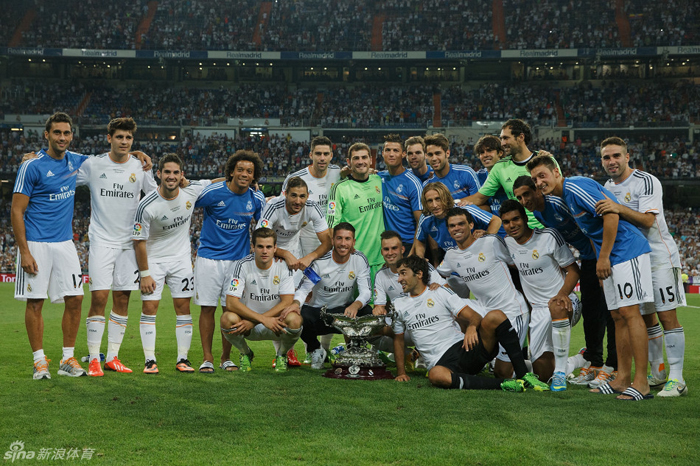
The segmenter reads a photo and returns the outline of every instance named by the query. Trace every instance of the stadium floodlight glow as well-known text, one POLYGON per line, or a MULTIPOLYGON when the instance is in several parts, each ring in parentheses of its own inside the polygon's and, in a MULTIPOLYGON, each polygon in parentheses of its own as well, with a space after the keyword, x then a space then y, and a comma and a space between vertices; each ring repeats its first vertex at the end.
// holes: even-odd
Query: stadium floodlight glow
POLYGON ((27 60, 30 62, 33 60, 31 58, 27 60))
POLYGON ((42 59, 42 62, 46 62, 46 60, 44 59, 42 59))

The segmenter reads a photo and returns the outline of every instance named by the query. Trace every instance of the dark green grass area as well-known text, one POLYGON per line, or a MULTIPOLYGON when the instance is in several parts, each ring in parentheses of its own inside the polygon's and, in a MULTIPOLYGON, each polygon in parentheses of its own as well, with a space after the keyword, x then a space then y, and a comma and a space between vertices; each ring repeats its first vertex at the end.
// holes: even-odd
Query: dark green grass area
MULTIPOLYGON (((24 325, 24 304, 13 300, 11 284, 0 284, 0 333, 0 385, 2 405, 0 420, 0 455, 5 455, 13 441, 24 441, 24 451, 38 451, 43 448, 95 449, 90 463, 121 464, 441 464, 566 464, 597 465, 700 464, 698 449, 700 425, 700 355, 700 296, 688 295, 690 307, 678 310, 686 335, 685 377, 691 391, 688 397, 624 403, 611 396, 589 394, 585 388, 572 386, 564 393, 511 393, 488 391, 449 391, 432 388, 422 373, 412 373, 410 382, 379 381, 373 382, 326 379, 308 367, 294 368, 281 375, 272 370, 273 349, 270 342, 251 343, 256 355, 251 373, 225 373, 217 368, 221 341, 216 336, 214 347, 217 369, 214 374, 176 374, 175 316, 169 296, 163 298, 157 321, 157 356, 161 373, 155 377, 142 374, 143 360, 138 324, 140 307, 137 293, 132 298, 129 323, 120 358, 135 374, 106 373, 105 377, 72 379, 56 376, 61 350, 60 320, 63 306, 45 304, 45 351, 50 360, 51 380, 33 381, 31 354, 24 325)), ((199 309, 192 306, 195 328, 190 360, 198 367, 202 355, 197 324, 199 309)), ((574 354, 583 344, 582 325, 574 328, 571 349, 574 354)), ((76 356, 86 354, 84 322, 78 336, 76 356)), ((83 308, 86 317, 90 296, 86 296, 83 308)), ((43 462, 33 459, 14 463, 33 464, 43 462)), ((299 343, 297 349, 303 359, 303 346, 299 343)))

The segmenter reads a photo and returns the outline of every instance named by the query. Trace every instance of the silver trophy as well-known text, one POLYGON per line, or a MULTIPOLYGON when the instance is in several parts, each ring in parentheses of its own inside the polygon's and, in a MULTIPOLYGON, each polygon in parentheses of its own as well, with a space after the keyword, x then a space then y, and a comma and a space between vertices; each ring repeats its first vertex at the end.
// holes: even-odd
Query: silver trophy
POLYGON ((341 314, 327 313, 327 305, 321 309, 321 319, 347 337, 348 341, 346 350, 338 356, 332 364, 333 368, 327 371, 323 376, 328 378, 369 380, 388 379, 393 379, 393 375, 387 370, 385 365, 379 358, 376 351, 372 350, 368 341, 372 337, 376 336, 387 323, 386 319, 394 315, 390 304, 387 304, 387 315, 368 315, 351 318, 341 314))

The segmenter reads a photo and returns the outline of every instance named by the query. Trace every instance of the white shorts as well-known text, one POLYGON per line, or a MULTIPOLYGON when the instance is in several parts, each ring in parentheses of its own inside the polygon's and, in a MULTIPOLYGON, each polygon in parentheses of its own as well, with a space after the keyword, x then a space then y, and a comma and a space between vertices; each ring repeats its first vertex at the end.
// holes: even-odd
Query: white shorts
POLYGON ((220 299, 222 307, 225 307, 226 301, 226 293, 231 279, 232 269, 234 261, 228 260, 214 260, 198 256, 195 261, 194 276, 195 304, 201 306, 210 306, 217 307, 220 299))
POLYGON ((605 298, 607 305, 610 310, 616 310, 622 307, 637 305, 647 302, 653 302, 652 287, 652 278, 649 252, 632 259, 612 266, 612 275, 603 281, 603 287, 605 298))
MULTIPOLYGON (((529 317, 526 313, 525 315, 520 315, 514 318, 508 317, 511 324, 518 334, 521 348, 523 347, 527 334, 528 325, 529 321, 529 317)), ((499 351, 497 359, 506 362, 510 362, 510 358, 504 348, 499 344, 499 351)))
POLYGON ((73 241, 68 241, 53 243, 28 241, 28 248, 38 267, 38 273, 33 275, 24 272, 21 267, 21 258, 18 248, 17 252, 15 294, 15 299, 23 301, 30 299, 50 299, 52 303, 63 303, 65 296, 83 296, 83 276, 77 252, 73 241))
MULTIPOLYGON (((284 334, 277 335, 271 330, 266 327, 262 324, 256 324, 254 328, 251 330, 249 335, 244 336, 245 339, 251 341, 265 341, 269 340, 276 341, 280 341, 283 335, 284 334)), ((301 332, 297 333, 300 337, 301 332)))
POLYGON ((156 290, 150 294, 141 294, 142 301, 158 301, 162 298, 162 293, 165 283, 170 289, 172 298, 190 298, 194 296, 194 276, 191 262, 188 258, 182 260, 170 262, 153 263, 149 265, 149 269, 151 276, 156 283, 156 290))
POLYGON ((89 255, 89 259, 90 291, 106 290, 127 291, 139 290, 139 273, 133 248, 129 249, 114 248, 101 245, 92 244, 90 248, 89 255))
POLYGON ((681 276, 681 272, 680 268, 667 268, 653 271, 652 272, 652 278, 654 293, 654 303, 645 303, 645 305, 640 307, 641 315, 647 315, 659 312, 674 310, 679 307, 686 306, 686 298, 681 276))

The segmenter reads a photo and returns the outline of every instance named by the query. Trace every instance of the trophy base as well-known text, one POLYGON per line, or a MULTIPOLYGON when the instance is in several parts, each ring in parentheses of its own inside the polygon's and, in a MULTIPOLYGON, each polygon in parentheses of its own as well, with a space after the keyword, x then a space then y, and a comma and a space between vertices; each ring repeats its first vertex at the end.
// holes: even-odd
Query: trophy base
POLYGON ((367 366, 349 365, 333 364, 333 368, 324 373, 323 377, 336 379, 359 380, 373 380, 392 379, 395 377, 383 366, 367 366))

